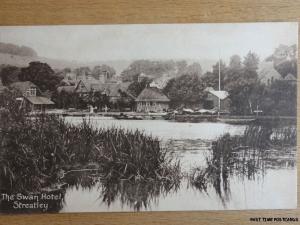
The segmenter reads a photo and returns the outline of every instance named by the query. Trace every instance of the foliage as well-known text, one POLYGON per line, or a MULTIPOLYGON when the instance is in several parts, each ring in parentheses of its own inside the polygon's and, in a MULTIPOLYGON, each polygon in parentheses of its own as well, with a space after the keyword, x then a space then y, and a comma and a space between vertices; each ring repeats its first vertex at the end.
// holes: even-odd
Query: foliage
POLYGON ((256 71, 258 69, 259 59, 258 55, 257 54, 250 51, 249 51, 247 55, 244 58, 243 65, 244 65, 246 70, 252 71, 256 71))
POLYGON ((109 79, 113 77, 114 75, 115 77, 116 72, 114 68, 110 66, 104 64, 100 66, 95 66, 92 71, 93 72, 91 72, 95 79, 99 79, 99 77, 102 73, 102 75, 104 74, 108 76, 105 78, 109 79))
POLYGON ((168 83, 164 89, 164 93, 170 98, 171 102, 175 105, 194 103, 199 103, 202 98, 203 100, 204 93, 203 91, 205 87, 201 81, 201 80, 198 75, 194 74, 192 75, 183 75, 177 78, 171 79, 168 83))
POLYGON ((45 90, 54 91, 59 83, 63 78, 56 75, 55 73, 49 65, 45 63, 37 62, 30 62, 28 67, 22 68, 19 77, 20 81, 30 81, 32 82, 39 87, 42 92, 47 91, 45 90))
MULTIPOLYGON (((40 188, 49 186, 50 184, 59 181, 71 169, 83 168, 93 163, 98 168, 99 176, 108 180, 117 180, 121 179, 136 180, 153 180, 171 182, 175 179, 175 174, 180 172, 180 168, 178 163, 173 165, 171 157, 166 155, 166 150, 161 148, 159 140, 150 136, 145 135, 139 131, 129 131, 115 128, 105 129, 101 128, 99 129, 95 128, 88 122, 84 120, 79 126, 72 125, 67 123, 63 120, 56 117, 43 115, 40 117, 30 118, 26 117, 24 113, 16 109, 16 102, 8 100, 4 111, 1 111, 1 122, 6 117, 5 123, 0 124, 0 176, 2 188, 13 191, 38 191, 40 188), (13 113, 9 110, 15 110, 13 113)), ((7 92, 5 98, 14 99, 13 94, 10 98, 7 92)))
POLYGON ((242 65, 241 58, 239 55, 233 55, 232 57, 231 55, 229 66, 230 69, 232 69, 236 70, 241 69, 242 65))
POLYGON ((2 81, 3 85, 8 86, 14 82, 20 81, 19 80, 19 75, 21 71, 20 68, 19 68, 15 66, 7 66, 3 68, 2 69, 0 73, 0 79, 2 79, 2 81))
POLYGON ((193 63, 187 66, 183 69, 182 68, 179 74, 195 75, 199 76, 200 78, 202 75, 202 68, 200 64, 195 62, 196 63, 193 63))
POLYGON ((136 97, 142 92, 144 88, 148 86, 151 82, 151 79, 146 78, 144 79, 140 82, 136 81, 133 81, 128 87, 128 92, 132 94, 132 95, 136 97))
POLYGON ((55 91, 53 93, 51 97, 51 99, 55 104, 57 108, 67 109, 69 108, 73 108, 82 109, 86 108, 88 103, 85 100, 79 93, 70 93, 63 90, 61 92, 55 91))
POLYGON ((264 92, 260 97, 261 102, 260 107, 266 115, 289 116, 296 116, 297 112, 297 88, 296 84, 284 81, 276 80, 270 85, 271 86, 265 87, 264 92))
POLYGON ((137 77, 139 74, 143 73, 147 75, 156 76, 152 78, 157 78, 162 76, 163 74, 174 73, 177 67, 177 65, 185 66, 185 64, 180 63, 178 64, 172 60, 162 61, 141 60, 137 60, 130 64, 128 68, 124 70, 121 74, 123 82, 124 81, 134 81, 137 77))
POLYGON ((231 68, 227 70, 227 74, 225 78, 225 89, 229 92, 231 101, 232 102, 231 107, 232 114, 243 115, 253 114, 253 112, 256 108, 262 101, 261 96, 265 87, 259 82, 258 77, 256 71, 245 69, 247 68, 235 69, 231 69, 231 68))
POLYGON ((275 64, 275 69, 284 77, 290 73, 291 74, 295 76, 296 78, 297 76, 297 59, 294 59, 289 61, 287 60, 277 64, 275 64))
MULTIPOLYGON (((259 174, 264 174, 266 164, 270 163, 273 167, 276 161, 272 157, 278 157, 278 152, 293 151, 289 148, 296 148, 296 127, 285 127, 283 128, 273 127, 269 125, 261 126, 251 125, 246 128, 243 135, 239 136, 231 136, 229 133, 224 135, 212 143, 212 154, 206 158, 207 163, 206 167, 195 167, 189 175, 189 180, 192 186, 202 191, 206 192, 208 185, 212 185, 224 204, 230 192, 229 185, 229 177, 233 174, 241 176, 242 178, 253 179, 259 174), (277 149, 275 156, 268 153, 274 149, 277 149)), ((279 159, 279 164, 282 162, 279 159)))

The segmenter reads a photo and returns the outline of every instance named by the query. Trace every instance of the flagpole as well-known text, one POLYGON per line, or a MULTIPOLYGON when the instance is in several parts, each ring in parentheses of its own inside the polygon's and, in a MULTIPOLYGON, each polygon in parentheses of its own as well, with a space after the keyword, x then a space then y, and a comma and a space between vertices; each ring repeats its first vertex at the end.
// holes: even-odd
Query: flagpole
MULTIPOLYGON (((221 91, 221 73, 220 68, 221 70, 220 65, 220 52, 219 54, 219 91, 221 91)), ((218 118, 220 116, 221 102, 219 97, 218 99, 218 104, 219 108, 218 113, 218 118)))

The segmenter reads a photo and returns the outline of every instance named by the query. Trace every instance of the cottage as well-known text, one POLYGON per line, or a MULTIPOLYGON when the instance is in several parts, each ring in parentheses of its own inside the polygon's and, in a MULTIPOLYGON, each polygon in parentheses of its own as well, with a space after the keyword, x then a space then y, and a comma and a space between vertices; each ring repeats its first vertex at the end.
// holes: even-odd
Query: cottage
POLYGON ((219 91, 212 89, 214 88, 209 87, 204 90, 207 92, 207 97, 204 103, 204 108, 207 109, 216 109, 221 111, 219 112, 229 112, 230 106, 230 99, 228 98, 229 94, 227 91, 219 91), (219 99, 220 101, 220 110, 219 107, 219 99))
POLYGON ((24 107, 31 111, 45 111, 46 108, 55 104, 51 100, 45 97, 41 96, 41 92, 37 86, 31 82, 30 81, 27 81, 23 82, 16 82, 10 85, 11 88, 19 91, 22 95, 17 99, 21 101, 21 103, 20 107, 24 107))
POLYGON ((140 94, 137 98, 136 100, 137 106, 137 112, 163 112, 168 110, 170 101, 167 96, 165 96, 162 92, 162 91, 155 87, 146 87, 140 94))
POLYGON ((134 101, 135 98, 127 91, 130 84, 130 82, 123 82, 123 83, 115 81, 115 82, 110 81, 112 82, 100 83, 99 81, 95 82, 86 80, 81 80, 70 86, 61 86, 57 88, 57 92, 59 93, 63 92, 70 93, 78 93, 81 98, 90 97, 89 94, 92 93, 99 93, 108 97, 109 101, 115 105, 117 105, 117 103, 121 101, 125 102, 129 102, 134 101))
POLYGON ((130 82, 119 83, 115 82, 116 83, 111 82, 113 83, 107 83, 102 85, 102 93, 107 95, 109 98, 110 102, 115 103, 123 98, 123 100, 125 100, 124 98, 130 98, 127 100, 134 99, 134 97, 127 91, 130 84, 130 82))
POLYGON ((70 93, 79 93, 80 96, 84 96, 85 95, 90 91, 88 87, 86 85, 82 80, 80 80, 76 82, 71 84, 72 85, 61 86, 57 88, 57 92, 59 93, 63 92, 70 93))

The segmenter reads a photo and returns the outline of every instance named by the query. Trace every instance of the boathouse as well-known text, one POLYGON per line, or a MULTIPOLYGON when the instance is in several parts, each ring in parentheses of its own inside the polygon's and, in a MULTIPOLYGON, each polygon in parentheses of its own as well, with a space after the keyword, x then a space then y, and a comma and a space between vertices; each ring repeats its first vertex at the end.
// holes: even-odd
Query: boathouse
POLYGON ((23 82, 16 82, 11 84, 10 87, 20 92, 21 96, 16 99, 20 101, 20 107, 24 107, 30 111, 45 111, 45 109, 55 104, 49 98, 41 96, 41 92, 39 88, 33 83, 29 81, 25 81, 23 82))
POLYGON ((207 92, 207 96, 204 103, 204 108, 207 109, 214 109, 219 110, 219 98, 220 100, 220 112, 229 112, 230 110, 230 104, 229 93, 226 91, 221 91, 215 90, 211 87, 207 88, 204 90, 207 92))
POLYGON ((146 87, 139 95, 136 99, 137 106, 136 111, 139 112, 163 112, 168 110, 170 101, 167 96, 163 94, 161 90, 155 87, 146 87))

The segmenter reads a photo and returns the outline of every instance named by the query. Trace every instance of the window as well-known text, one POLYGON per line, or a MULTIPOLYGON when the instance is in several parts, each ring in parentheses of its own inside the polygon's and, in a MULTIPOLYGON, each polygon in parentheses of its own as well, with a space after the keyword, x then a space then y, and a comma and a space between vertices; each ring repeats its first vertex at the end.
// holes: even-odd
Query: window
POLYGON ((27 89, 26 94, 26 96, 36 96, 36 88, 35 87, 27 89))

